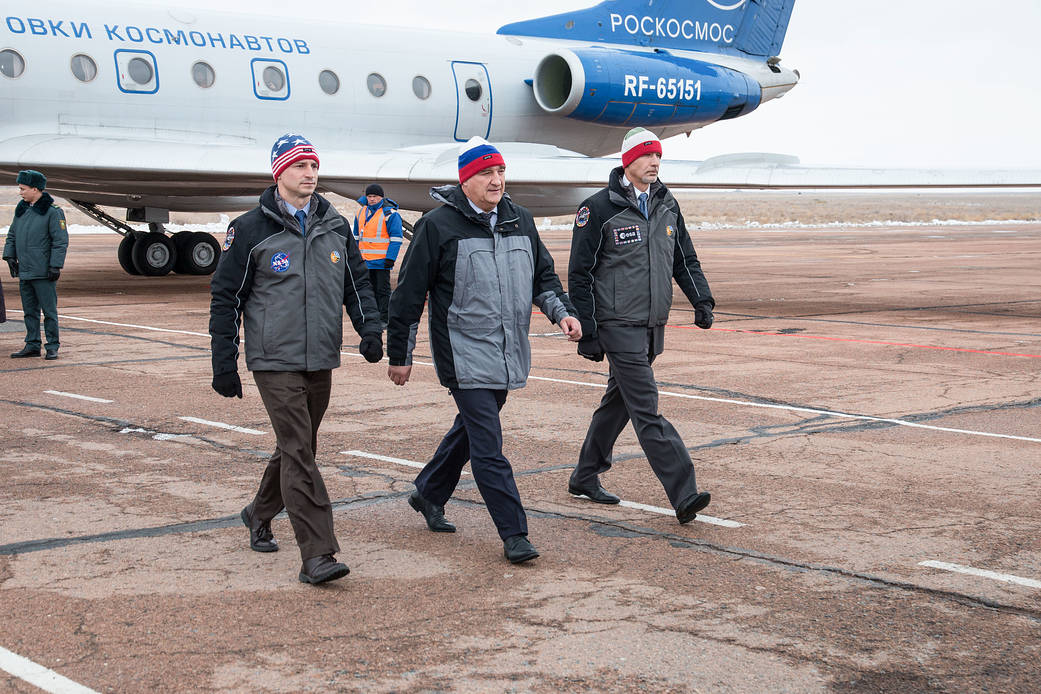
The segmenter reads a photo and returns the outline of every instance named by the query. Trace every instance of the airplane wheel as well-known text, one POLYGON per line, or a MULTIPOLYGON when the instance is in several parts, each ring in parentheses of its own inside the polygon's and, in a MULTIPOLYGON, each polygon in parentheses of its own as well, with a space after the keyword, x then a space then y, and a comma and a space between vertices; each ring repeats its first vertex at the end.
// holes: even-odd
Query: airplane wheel
POLYGON ((176 259, 173 271, 179 274, 193 274, 186 264, 190 251, 190 246, 194 232, 188 231, 180 231, 172 235, 172 240, 176 250, 176 259))
POLYGON ((159 232, 148 232, 140 235, 133 248, 132 255, 133 263, 141 275, 150 276, 162 276, 168 274, 173 268, 176 262, 177 252, 172 239, 159 232))
POLYGON ((183 257, 181 248, 178 247, 179 261, 184 267, 186 272, 197 275, 208 275, 213 273, 216 268, 220 256, 221 248, 217 240, 210 234, 203 232, 192 232, 191 236, 184 246, 183 257))
POLYGON ((124 235, 118 247, 117 254, 118 262, 125 272, 131 275, 139 275, 141 274, 134 265, 132 257, 137 235, 131 232, 124 235))

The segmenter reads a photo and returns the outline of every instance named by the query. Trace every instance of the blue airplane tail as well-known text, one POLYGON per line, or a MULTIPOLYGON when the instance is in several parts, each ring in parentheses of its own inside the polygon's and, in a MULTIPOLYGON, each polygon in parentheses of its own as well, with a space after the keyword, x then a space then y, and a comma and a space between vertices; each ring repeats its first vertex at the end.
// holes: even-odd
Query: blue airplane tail
POLYGON ((795 0, 606 0, 591 8, 508 24, 500 28, 498 34, 587 41, 599 44, 636 45, 654 48, 713 52, 766 58, 780 53, 795 0))

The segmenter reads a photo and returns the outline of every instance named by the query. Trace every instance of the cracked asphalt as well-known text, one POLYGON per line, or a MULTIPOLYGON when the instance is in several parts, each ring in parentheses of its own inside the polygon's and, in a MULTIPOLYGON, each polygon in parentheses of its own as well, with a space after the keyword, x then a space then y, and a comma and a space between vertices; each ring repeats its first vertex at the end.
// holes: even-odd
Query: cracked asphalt
MULTIPOLYGON (((299 554, 284 516, 272 523, 281 552, 254 554, 237 514, 251 498, 274 440, 252 378, 244 377, 244 400, 224 400, 209 389, 207 277, 126 277, 115 262, 116 235, 74 235, 59 292, 62 333, 61 359, 0 361, 0 646, 97 692, 1041 692, 1041 355, 1041 223, 938 227, 853 227, 812 230, 695 230, 695 243, 718 302, 714 329, 697 331, 679 292, 656 371, 663 410, 690 448, 701 487, 712 492, 707 522, 677 524, 645 459, 630 428, 622 435, 603 485, 636 506, 600 506, 568 496, 566 479, 606 380, 606 367, 582 360, 539 314, 532 323, 533 378, 503 408, 504 436, 540 558, 519 567, 508 564, 479 494, 466 476, 446 511, 459 533, 431 534, 406 501, 416 470, 397 461, 426 462, 455 414, 431 367, 418 364, 408 387, 393 387, 383 365, 363 362, 350 329, 318 445, 348 578, 317 588, 298 583, 299 554), (188 421, 182 416, 261 431, 260 435, 188 421), (978 570, 967 574, 923 565, 927 560, 978 570)), ((0 326, 0 345, 9 353, 22 344, 15 284, 3 278, 10 322, 0 326)), ((569 231, 543 235, 561 270, 566 265, 569 231)), ((40 691, 24 680, 0 669, 0 691, 40 691)), ((416 361, 430 361, 423 327, 416 361)))

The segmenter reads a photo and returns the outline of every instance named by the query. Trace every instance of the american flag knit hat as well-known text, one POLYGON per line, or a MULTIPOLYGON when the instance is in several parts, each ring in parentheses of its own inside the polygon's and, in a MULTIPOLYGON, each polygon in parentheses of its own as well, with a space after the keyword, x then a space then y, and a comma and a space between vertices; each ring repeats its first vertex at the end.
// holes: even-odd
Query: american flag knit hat
POLYGON ((273 177, 276 182, 283 171, 297 161, 304 159, 310 159, 319 164, 319 158, 315 149, 311 143, 301 135, 287 133, 276 140, 271 151, 271 165, 273 177))

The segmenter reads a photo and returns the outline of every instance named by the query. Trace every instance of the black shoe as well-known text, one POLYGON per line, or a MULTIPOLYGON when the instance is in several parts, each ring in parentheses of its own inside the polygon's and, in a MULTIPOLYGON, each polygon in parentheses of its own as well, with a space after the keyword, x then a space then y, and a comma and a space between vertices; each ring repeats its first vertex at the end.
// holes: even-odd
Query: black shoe
POLYGON ((47 349, 45 355, 45 360, 54 360, 58 359, 58 354, 56 349, 47 349))
POLYGON ((255 520, 252 514, 252 503, 244 508, 240 514, 241 519, 250 532, 250 546, 252 550, 259 552, 273 552, 278 551, 279 547, 274 539, 270 526, 270 521, 266 522, 260 522, 255 520))
POLYGON ((594 502, 602 504, 619 504, 621 498, 607 491, 598 484, 595 489, 586 489, 569 482, 568 491, 571 495, 578 497, 584 497, 594 502))
POLYGON ((444 507, 432 504, 422 497, 416 489, 410 495, 408 502, 412 508, 423 515, 430 530, 435 532, 456 533, 456 527, 445 519, 444 512, 444 507))
POLYGON ((336 561, 331 554, 304 559, 298 578, 302 582, 314 585, 341 578, 349 574, 349 568, 344 564, 336 561))
POLYGON ((528 540, 526 535, 516 535, 504 539, 504 555, 511 563, 516 564, 522 563, 538 557, 539 553, 528 540))
POLYGON ((706 492, 700 492, 683 503, 677 508, 676 515, 680 524, 684 524, 688 523, 696 518, 698 512, 705 508, 710 502, 710 493, 706 492))
POLYGON ((41 353, 40 348, 32 348, 27 345, 20 350, 20 351, 10 354, 10 358, 18 358, 39 357, 41 353))

